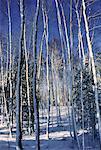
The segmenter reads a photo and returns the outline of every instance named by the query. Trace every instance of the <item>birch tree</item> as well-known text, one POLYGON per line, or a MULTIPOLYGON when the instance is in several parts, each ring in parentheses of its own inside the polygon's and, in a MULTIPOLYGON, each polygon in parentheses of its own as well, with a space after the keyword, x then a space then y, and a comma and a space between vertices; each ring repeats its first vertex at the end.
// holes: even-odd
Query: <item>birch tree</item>
POLYGON ((46 53, 47 57, 46 55, 46 64, 47 78, 47 96, 48 94, 47 103, 47 121, 46 134, 48 140, 49 138, 49 128, 50 114, 50 95, 49 80, 49 44, 48 43, 49 37, 48 33, 49 35, 48 31, 49 33, 48 28, 48 18, 47 11, 45 7, 45 1, 42 1, 42 6, 43 20, 45 32, 45 36, 46 46, 47 53, 46 51, 47 55, 46 53))
POLYGON ((21 128, 21 119, 20 115, 21 107, 21 94, 20 92, 21 88, 20 90, 21 86, 21 74, 22 58, 23 50, 24 42, 23 44, 24 40, 23 42, 24 34, 24 16, 25 18, 24 13, 24 0, 20 0, 20 9, 21 25, 20 37, 19 52, 19 56, 18 65, 17 78, 16 93, 16 150, 20 150, 22 149, 22 145, 21 141, 22 137, 21 128))
POLYGON ((26 44, 26 33, 25 22, 24 25, 24 45, 25 55, 25 59, 26 73, 26 77, 27 89, 27 93, 28 107, 28 114, 29 112, 28 117, 28 122, 29 126, 28 128, 29 132, 29 136, 31 133, 31 109, 30 98, 29 93, 30 95, 29 91, 30 93, 29 88, 29 74, 28 61, 27 47, 26 44))
POLYGON ((78 42, 79 56, 79 61, 80 75, 80 98, 82 110, 82 127, 83 131, 82 140, 82 144, 83 150, 85 149, 84 140, 84 111, 83 96, 83 92, 82 87, 83 89, 82 84, 82 79, 83 81, 82 77, 83 79, 82 70, 82 58, 81 58, 83 54, 83 65, 85 68, 85 58, 84 49, 82 36, 81 29, 81 23, 78 11, 78 2, 77 4, 74 0, 75 5, 77 18, 78 26, 78 42), (82 49, 82 54, 81 52, 82 49))
POLYGON ((89 27, 87 19, 86 9, 85 2, 86 1, 82 0, 83 14, 85 26, 86 31, 86 35, 88 47, 90 60, 91 65, 93 74, 94 83, 95 97, 96 108, 98 121, 99 134, 100 138, 100 148, 101 146, 101 120, 99 106, 98 97, 97 82, 96 71, 94 59, 92 47, 91 40, 90 41, 89 27))
MULTIPOLYGON (((1 78, 2 82, 1 80, 2 84, 2 91, 3 97, 2 106, 4 103, 4 106, 2 107, 4 110, 5 115, 6 113, 6 122, 7 120, 6 124, 9 128, 9 134, 11 138, 11 126, 10 125, 8 111, 7 106, 7 102, 5 94, 5 89, 4 84, 5 86, 4 77, 4 73, 3 60, 2 46, 2 41, 0 41, 0 51, 1 63, 0 61, 1 65, 1 78)), ((3 113, 3 115, 4 115, 4 114, 3 113)))
POLYGON ((37 39, 38 25, 39 7, 40 9, 40 0, 37 0, 37 5, 35 15, 34 25, 33 34, 33 52, 34 64, 33 79, 33 93, 34 107, 34 116, 35 120, 34 118, 35 122, 35 135, 36 143, 35 148, 36 150, 40 150, 40 146, 39 133, 40 135, 39 126, 39 103, 37 99, 36 92, 37 88, 36 90, 36 81, 37 77, 36 79, 37 71, 37 39))
POLYGON ((10 117, 10 124, 13 124, 13 120, 12 122, 13 118, 13 103, 12 90, 12 30, 11 17, 10 3, 10 0, 7 1, 8 11, 8 22, 9 26, 8 24, 8 29, 9 33, 8 31, 9 35, 9 47, 10 59, 9 72, 9 76, 10 90, 10 95, 11 107, 12 107, 10 111, 10 115, 9 113, 10 117))

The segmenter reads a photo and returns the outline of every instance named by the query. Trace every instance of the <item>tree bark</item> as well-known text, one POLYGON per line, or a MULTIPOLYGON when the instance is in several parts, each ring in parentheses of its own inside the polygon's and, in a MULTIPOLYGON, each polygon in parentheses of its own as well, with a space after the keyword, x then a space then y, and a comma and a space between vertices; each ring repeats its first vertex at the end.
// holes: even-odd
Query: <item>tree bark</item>
POLYGON ((94 59, 92 48, 91 39, 90 41, 89 27, 87 19, 86 10, 85 2, 86 1, 82 0, 83 11, 84 23, 85 23, 86 35, 88 47, 90 60, 93 74, 94 83, 95 97, 96 109, 97 113, 98 125, 99 130, 100 144, 100 149, 101 147, 101 120, 99 106, 98 97, 97 82, 96 71, 94 59))
POLYGON ((34 110, 35 124, 35 135, 36 143, 35 148, 36 150, 40 150, 40 142, 39 137, 40 133, 39 126, 39 103, 37 99, 36 91, 36 87, 37 73, 37 39, 38 25, 39 7, 40 9, 40 0, 37 0, 37 6, 35 16, 34 24, 33 37, 33 50, 34 64, 33 79, 33 94, 34 106, 34 110))
MULTIPOLYGON (((9 38, 9 44, 10 58, 9 72, 9 76, 10 90, 10 96, 11 106, 11 110, 9 111, 10 115, 9 113, 10 117, 10 125, 12 130, 13 122, 12 123, 13 114, 13 104, 12 91, 12 30, 11 17, 10 1, 10 0, 7 1, 8 7, 8 24, 9 38)), ((11 134, 10 136, 12 136, 11 134)))
POLYGON ((22 137, 21 128, 21 117, 20 113, 21 109, 21 92, 20 94, 21 86, 21 73, 22 61, 22 57, 24 45, 24 39, 23 41, 24 37, 24 16, 25 18, 24 13, 24 0, 20 0, 20 11, 21 23, 21 27, 20 40, 19 55, 18 65, 17 78, 16 97, 16 150, 20 150, 22 149, 22 145, 21 141, 22 137))

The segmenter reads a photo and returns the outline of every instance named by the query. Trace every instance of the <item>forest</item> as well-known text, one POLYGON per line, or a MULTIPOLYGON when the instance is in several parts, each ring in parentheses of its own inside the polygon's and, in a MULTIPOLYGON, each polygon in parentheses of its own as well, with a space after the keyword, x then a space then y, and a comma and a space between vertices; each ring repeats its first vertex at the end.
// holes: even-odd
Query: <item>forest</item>
POLYGON ((101 150, 101 0, 0 0, 0 149, 3 150, 76 150, 101 150))

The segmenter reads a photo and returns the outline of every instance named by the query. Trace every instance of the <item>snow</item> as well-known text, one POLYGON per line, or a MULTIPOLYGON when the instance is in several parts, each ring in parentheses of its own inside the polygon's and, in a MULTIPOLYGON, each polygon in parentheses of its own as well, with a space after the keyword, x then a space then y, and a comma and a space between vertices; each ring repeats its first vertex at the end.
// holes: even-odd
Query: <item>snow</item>
MULTIPOLYGON (((40 117, 41 122, 40 139, 41 150, 77 150, 77 146, 76 141, 73 140, 70 136, 69 130, 68 119, 66 119, 66 111, 63 111, 67 109, 65 108, 61 108, 61 116, 62 120, 60 125, 58 127, 56 124, 56 113, 52 113, 54 114, 54 119, 53 126, 51 122, 50 125, 50 132, 49 136, 50 138, 48 141, 45 132, 43 132, 45 129, 45 123, 43 125, 42 122, 43 120, 45 121, 45 119, 43 119, 42 121, 42 117, 41 117, 40 117)), ((1 126, 0 124, 0 150, 15 150, 16 143, 15 142, 15 137, 16 130, 14 127, 13 132, 13 137, 11 138, 9 138, 9 132, 5 125, 1 126)), ((30 136, 28 135, 24 135, 22 141, 23 146, 24 150, 35 150, 35 139, 34 135, 30 136)), ((93 142, 91 136, 87 133, 85 131, 85 141, 86 149, 84 150, 101 150, 98 147, 98 140, 97 140, 93 142)), ((79 138, 80 142, 82 138, 82 130, 80 130, 79 135, 78 133, 79 138)), ((40 115, 41 116, 41 112, 40 115)), ((82 148, 80 149, 82 150, 82 148)), ((55 112, 55 109, 54 110, 55 112)))

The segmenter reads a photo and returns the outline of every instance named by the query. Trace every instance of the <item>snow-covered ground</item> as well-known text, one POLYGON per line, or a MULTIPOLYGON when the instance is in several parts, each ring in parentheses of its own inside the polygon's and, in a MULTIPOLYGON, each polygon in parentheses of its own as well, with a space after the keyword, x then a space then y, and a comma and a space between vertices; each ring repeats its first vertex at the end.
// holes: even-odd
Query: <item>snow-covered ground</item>
MULTIPOLYGON (((45 132, 45 120, 46 119, 42 120, 41 112, 40 115, 41 129, 40 138, 41 150, 77 150, 77 144, 70 136, 68 120, 66 114, 66 108, 62 108, 61 111, 61 124, 58 126, 57 127, 56 120, 56 114, 54 111, 53 115, 54 113, 53 125, 52 122, 52 113, 51 115, 50 132, 49 136, 50 138, 51 139, 47 140, 45 132), (43 124, 41 123, 44 122, 43 124)), ((9 133, 8 129, 4 126, 0 126, 0 150, 15 150, 15 144, 16 146, 15 139, 15 135, 16 131, 14 128, 13 137, 11 138, 9 137, 9 133)), ((23 146, 24 150, 35 150, 35 139, 34 135, 30 136, 26 135, 24 135, 22 141, 23 146)), ((92 137, 86 133, 85 134, 85 143, 86 147, 85 150, 100 150, 98 145, 98 140, 94 141, 92 141, 92 137)), ((82 136, 82 131, 79 135, 79 139, 81 142, 82 136)), ((82 150, 82 146, 81 149, 82 150)), ((55 109, 54 110, 55 112, 55 109)))

